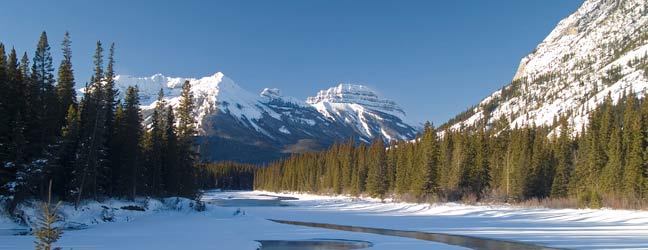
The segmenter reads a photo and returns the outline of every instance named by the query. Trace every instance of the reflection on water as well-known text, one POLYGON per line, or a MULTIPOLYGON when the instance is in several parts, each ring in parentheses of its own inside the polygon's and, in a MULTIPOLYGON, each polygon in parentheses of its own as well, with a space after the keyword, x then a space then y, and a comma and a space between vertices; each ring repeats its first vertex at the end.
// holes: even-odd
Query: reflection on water
POLYGON ((347 231, 385 235, 412 238, 423 240, 439 242, 452 245, 455 245, 477 250, 554 250, 558 248, 553 248, 527 244, 517 242, 498 240, 467 236, 456 235, 436 233, 432 233, 386 229, 348 226, 329 224, 279 220, 274 220, 270 219, 270 221, 286 224, 322 228, 347 231))
POLYGON ((372 242, 362 241, 347 240, 335 239, 316 239, 312 240, 295 240, 291 241, 287 240, 257 240, 262 245, 261 250, 345 250, 367 248, 373 246, 372 242))

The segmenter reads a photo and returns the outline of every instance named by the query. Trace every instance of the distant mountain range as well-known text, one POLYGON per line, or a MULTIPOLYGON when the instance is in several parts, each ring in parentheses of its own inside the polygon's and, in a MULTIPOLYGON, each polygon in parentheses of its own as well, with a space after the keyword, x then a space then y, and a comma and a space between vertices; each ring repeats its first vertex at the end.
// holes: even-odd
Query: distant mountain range
MULTIPOLYGON (((576 12, 562 20, 532 53, 523 58, 512 82, 484 99, 478 104, 447 122, 442 128, 458 129, 492 125, 499 121, 505 121, 512 127, 535 125, 553 126, 559 116, 567 117, 576 132, 586 123, 590 112, 609 96, 615 101, 627 93, 642 95, 648 92, 648 3, 644 0, 587 0, 576 12)), ((163 88, 168 104, 177 105, 181 85, 186 80, 190 81, 196 104, 196 117, 198 121, 203 156, 210 160, 230 160, 246 162, 266 162, 292 153, 324 149, 338 140, 353 138, 359 142, 369 142, 379 137, 387 141, 413 139, 419 130, 405 121, 405 112, 394 102, 379 96, 376 92, 363 85, 343 84, 321 91, 305 100, 282 96, 279 90, 267 88, 259 94, 249 93, 220 72, 203 78, 175 78, 159 74, 149 77, 117 76, 117 85, 123 91, 128 85, 139 85, 145 116, 150 114, 159 90, 163 88)))
POLYGON ((201 78, 187 78, 169 77, 159 74, 148 77, 116 76, 116 83, 122 94, 129 85, 137 85, 140 91, 141 101, 146 123, 155 105, 159 90, 163 89, 167 103, 177 107, 181 88, 185 80, 190 80, 196 105, 195 114, 198 122, 199 136, 202 145, 201 154, 206 160, 226 160, 246 162, 267 162, 292 153, 324 149, 335 142, 352 138, 358 142, 369 142, 379 137, 387 141, 412 139, 417 135, 417 128, 405 122, 405 112, 394 102, 379 96, 376 92, 365 86, 350 84, 342 84, 320 92, 304 101, 290 97, 282 96, 279 90, 266 88, 259 95, 248 92, 222 73, 218 72, 214 75, 201 78))

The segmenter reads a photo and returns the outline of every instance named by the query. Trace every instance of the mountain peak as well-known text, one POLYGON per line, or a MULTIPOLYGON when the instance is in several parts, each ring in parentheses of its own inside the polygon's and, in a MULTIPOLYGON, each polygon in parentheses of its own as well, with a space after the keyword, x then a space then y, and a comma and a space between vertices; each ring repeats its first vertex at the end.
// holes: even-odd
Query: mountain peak
POLYGON ((451 120, 447 125, 455 129, 470 127, 482 124, 493 124, 501 119, 506 119, 511 127, 532 125, 543 126, 551 126, 558 117, 565 116, 574 128, 575 133, 588 123, 589 114, 610 94, 614 102, 627 93, 642 95, 648 92, 648 2, 644 0, 586 0, 577 11, 560 21, 555 28, 536 48, 533 52, 523 58, 511 83, 487 97, 482 102, 451 120))
POLYGON ((375 91, 364 85, 343 83, 325 90, 319 91, 316 96, 307 98, 306 103, 313 105, 321 103, 355 104, 361 105, 366 108, 400 117, 405 116, 405 112, 393 101, 383 98, 375 91))

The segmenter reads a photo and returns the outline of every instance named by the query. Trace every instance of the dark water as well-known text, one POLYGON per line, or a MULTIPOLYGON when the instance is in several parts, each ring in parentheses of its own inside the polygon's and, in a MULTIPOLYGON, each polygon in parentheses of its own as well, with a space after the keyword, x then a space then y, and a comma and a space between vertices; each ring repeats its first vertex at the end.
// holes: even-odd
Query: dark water
POLYGON ((204 200, 206 202, 210 204, 214 204, 218 206, 225 207, 249 207, 280 206, 290 206, 283 201, 298 200, 297 198, 291 197, 276 196, 264 195, 259 196, 266 196, 272 199, 236 199, 232 197, 227 198, 223 198, 204 200))
MULTIPOLYGON (((499 240, 481 238, 477 237, 447 234, 437 233, 432 233, 386 229, 362 227, 317 223, 293 221, 277 220, 270 219, 270 221, 285 224, 329 229, 356 232, 376 234, 401 237, 413 238, 423 240, 439 242, 447 244, 459 246, 477 250, 553 250, 559 248, 554 248, 535 245, 518 242, 499 240)), ((283 248, 273 248, 278 250, 283 248)), ((298 248, 289 248, 293 250, 298 248)))
POLYGON ((296 240, 292 241, 284 240, 257 240, 262 245, 261 250, 345 250, 367 248, 373 246, 372 242, 362 241, 347 240, 335 239, 316 239, 312 240, 296 240))

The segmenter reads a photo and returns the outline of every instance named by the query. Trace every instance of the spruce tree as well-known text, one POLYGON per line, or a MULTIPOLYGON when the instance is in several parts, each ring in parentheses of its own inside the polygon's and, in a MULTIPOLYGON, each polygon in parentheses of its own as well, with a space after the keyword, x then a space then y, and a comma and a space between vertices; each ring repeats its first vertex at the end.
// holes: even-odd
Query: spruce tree
POLYGON ((39 129, 33 129, 39 131, 37 136, 32 143, 37 143, 42 147, 53 141, 53 137, 59 133, 60 129, 57 117, 58 103, 54 90, 54 85, 55 81, 53 73, 54 69, 51 52, 46 33, 43 30, 36 49, 32 64, 31 75, 31 79, 36 87, 36 92, 33 100, 35 101, 36 107, 37 122, 34 124, 39 129))
MULTIPOLYGON (((118 150, 123 152, 122 145, 114 141, 116 125, 115 122, 115 112, 119 102, 117 99, 119 93, 115 86, 114 57, 115 48, 114 43, 110 46, 107 66, 100 84, 103 101, 101 99, 104 117, 104 134, 107 135, 104 142, 106 151, 105 153, 108 160, 106 163, 107 180, 102 183, 102 189, 110 194, 116 181, 112 180, 117 177, 120 170, 119 155, 118 150)), ((103 61, 100 56, 98 61, 103 61)))
POLYGON ((62 46, 63 57, 58 70, 58 78, 56 88, 56 92, 59 105, 59 122, 58 126, 65 126, 66 116, 69 110, 70 105, 77 105, 75 86, 75 80, 73 71, 71 57, 72 59, 71 42, 69 32, 66 32, 61 46, 62 46))
POLYGON ((140 143, 143 131, 141 126, 142 120, 142 115, 140 109, 140 105, 138 88, 132 86, 127 88, 124 99, 123 109, 124 115, 124 119, 121 125, 120 133, 122 133, 120 136, 126 139, 122 144, 121 158, 120 162, 123 175, 122 176, 127 182, 127 194, 133 200, 138 193, 137 189, 143 185, 141 182, 143 172, 140 168, 140 164, 143 160, 141 157, 141 152, 140 143))
POLYGON ((106 143, 106 138, 108 135, 105 128, 106 122, 104 89, 102 85, 103 71, 103 59, 101 42, 97 42, 94 58, 94 75, 92 76, 90 85, 86 86, 84 96, 79 108, 81 116, 80 129, 82 147, 80 147, 79 158, 74 172, 74 176, 76 203, 78 205, 81 199, 86 197, 89 192, 93 198, 97 199, 102 187, 102 183, 106 183, 107 166, 106 143))
MULTIPOLYGON (((9 158, 11 153, 9 147, 10 141, 10 114, 9 109, 12 107, 6 102, 10 101, 9 91, 9 86, 7 74, 7 59, 5 51, 4 44, 0 43, 0 89, 4 90, 0 94, 0 165, 4 166, 6 162, 9 158)), ((5 171, 0 170, 0 185, 7 183, 9 180, 5 178, 6 174, 5 171)))
POLYGON ((180 98, 180 103, 177 111, 178 115, 178 126, 177 130, 178 140, 178 152, 177 156, 178 174, 180 178, 178 194, 185 197, 195 197, 196 191, 194 165, 196 158, 193 149, 193 138, 196 132, 195 126, 196 122, 194 114, 194 109, 195 105, 193 101, 193 95, 191 89, 190 81, 185 81, 182 87, 180 98))
POLYGON ((180 98, 180 103, 178 109, 178 133, 179 137, 184 138, 188 138, 192 137, 195 133, 195 121, 194 110, 195 106, 193 102, 193 94, 192 94, 190 82, 187 80, 183 83, 180 98))
MULTIPOLYGON (((7 56, 6 56, 4 44, 0 43, 0 87, 3 91, 0 92, 0 166, 9 166, 8 164, 13 157, 11 142, 12 142, 11 133, 11 128, 12 114, 11 110, 13 105, 10 104, 11 98, 11 92, 8 74, 7 56)), ((5 185, 11 181, 13 182, 14 174, 11 168, 0 168, 0 194, 8 194, 5 185)))
POLYGON ((58 159, 59 159, 60 170, 58 174, 54 176, 54 183, 58 183, 54 189, 54 193, 63 198, 67 198, 69 191, 74 188, 71 184, 75 167, 75 165, 78 160, 77 154, 79 145, 80 135, 80 122, 79 113, 74 104, 70 104, 67 112, 65 124, 61 133, 61 145, 58 159))
POLYGON ((367 192, 371 197, 384 198, 387 190, 387 185, 385 173, 386 171, 386 167, 385 146, 383 142, 382 138, 377 138, 369 150, 368 168, 367 173, 366 186, 367 192))
POLYGON ((484 193, 482 192, 489 186, 491 181, 489 159, 488 161, 488 156, 491 151, 490 151, 486 133, 483 128, 479 128, 477 133, 474 137, 475 159, 473 163, 469 174, 471 182, 471 192, 479 198, 481 198, 484 193))
POLYGON ((620 128, 615 125, 611 126, 610 138, 608 143, 606 152, 608 160, 602 171, 600 176, 601 180, 601 191, 607 192, 609 194, 619 195, 622 188, 623 167, 622 162, 622 141, 620 128))
POLYGON ((179 149, 176 125, 176 121, 172 107, 168 106, 165 113, 166 121, 164 131, 166 142, 165 146, 163 149, 163 161, 165 164, 163 175, 164 186, 166 187, 166 192, 171 195, 178 195, 180 188, 180 183, 179 172, 180 170, 178 162, 179 154, 178 156, 179 149))
POLYGON ((156 105, 151 116, 150 131, 145 135, 144 148, 146 155, 146 173, 149 193, 153 195, 161 195, 165 193, 166 188, 164 185, 164 173, 168 167, 168 163, 163 160, 164 148, 166 147, 165 132, 165 121, 166 103, 164 99, 164 93, 162 89, 160 89, 156 103, 156 105))
POLYGON ((641 119, 638 117, 634 117, 629 120, 628 127, 623 131, 628 131, 628 140, 626 162, 623 178, 624 190, 625 196, 630 199, 641 199, 645 198, 645 193, 644 186, 645 184, 643 176, 646 171, 646 165, 643 159, 644 141, 641 125, 641 119))
POLYGON ((555 170, 555 174, 553 178, 550 195, 553 197, 560 198, 568 196, 568 190, 572 169, 572 152, 571 131, 569 128, 568 122, 566 118, 562 118, 560 121, 560 134, 558 138, 556 151, 557 163, 555 170))

